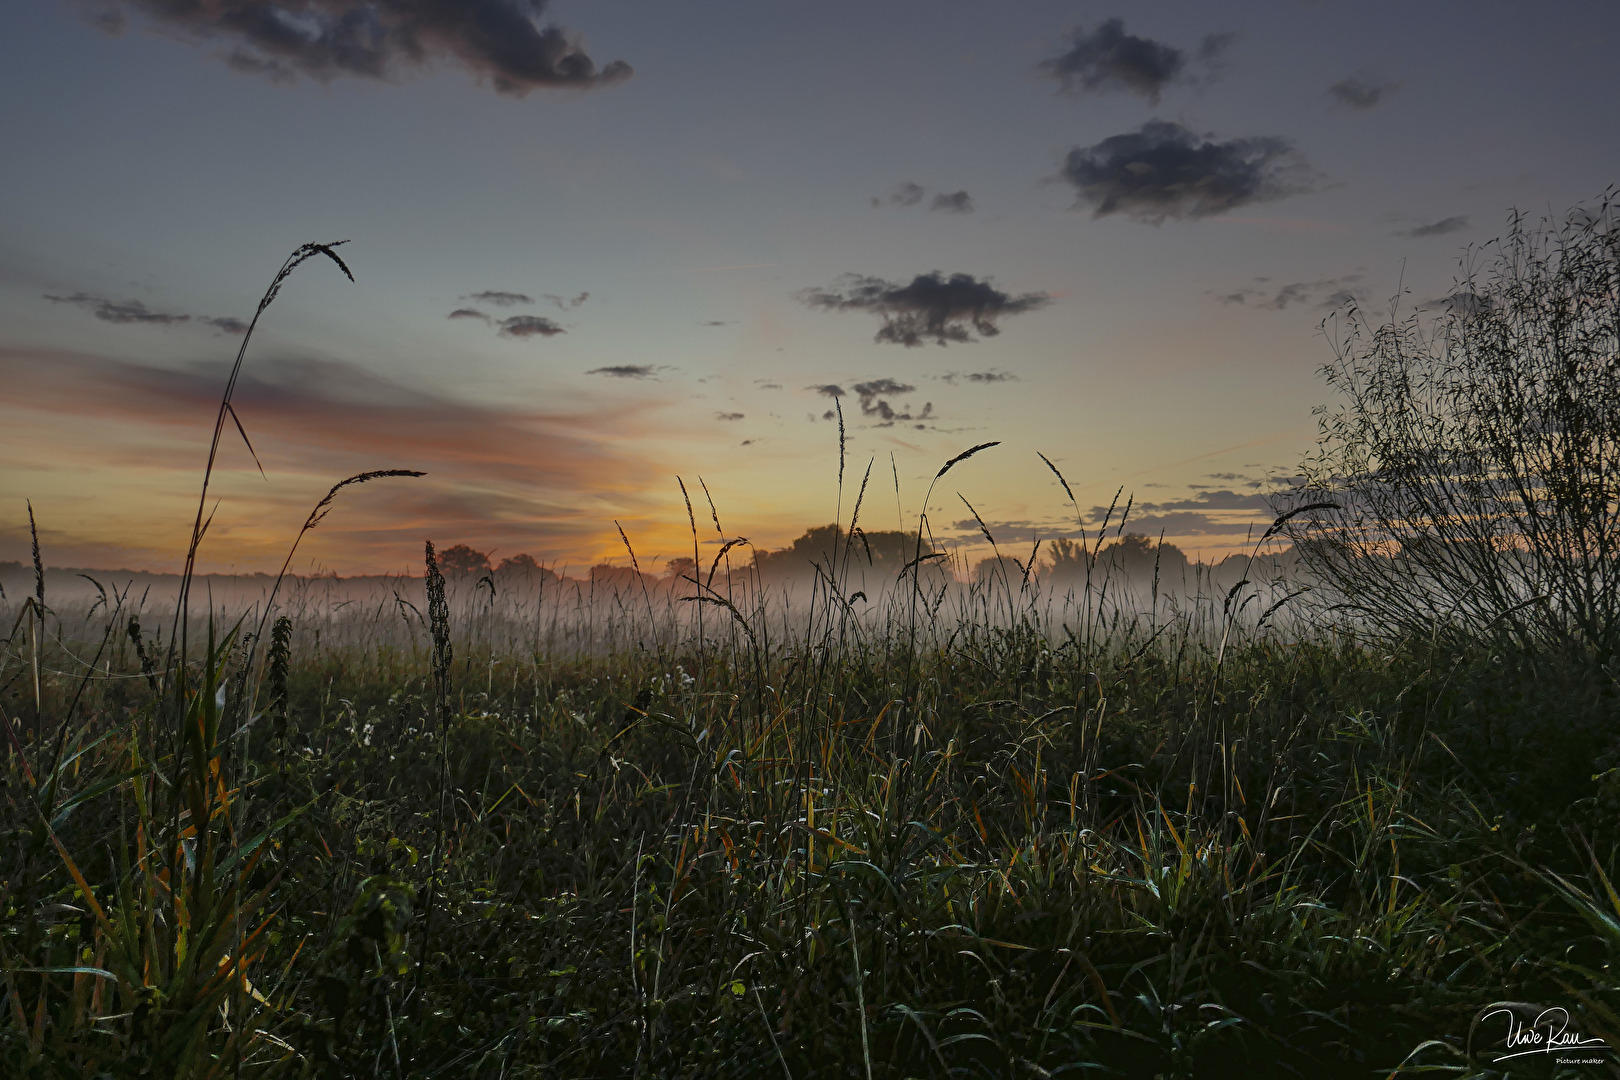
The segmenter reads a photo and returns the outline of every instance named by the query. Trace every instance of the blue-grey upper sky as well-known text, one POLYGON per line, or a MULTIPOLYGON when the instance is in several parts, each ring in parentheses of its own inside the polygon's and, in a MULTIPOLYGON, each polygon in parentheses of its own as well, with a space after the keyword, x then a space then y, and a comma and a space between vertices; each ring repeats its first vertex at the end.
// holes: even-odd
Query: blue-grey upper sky
POLYGON ((1230 550, 1265 512, 1259 492, 1310 449, 1327 345, 1316 326, 1338 304, 1418 306, 1449 294, 1464 248, 1500 235, 1509 208, 1555 216, 1620 182, 1620 120, 1612 104, 1620 9, 1600 3, 1060 3, 585 4, 503 0, 49 0, 0 10, 0 185, 1 559, 26 550, 25 498, 33 501, 50 562, 160 567, 180 557, 221 381, 268 276, 299 242, 344 239, 355 285, 324 262, 302 267, 260 324, 236 404, 266 475, 237 440, 227 446, 209 566, 272 569, 310 504, 338 478, 368 468, 425 468, 430 476, 352 490, 309 549, 322 566, 403 568, 426 537, 579 566, 619 551, 616 519, 646 555, 678 555, 686 518, 675 476, 705 479, 727 531, 776 545, 836 511, 837 402, 845 412, 854 480, 876 458, 868 526, 913 525, 928 476, 966 445, 1001 439, 936 490, 929 520, 955 536, 960 490, 1009 541, 1073 530, 1074 514, 1036 451, 1059 463, 1087 515, 1122 485, 1136 497, 1132 526, 1209 554, 1230 550))

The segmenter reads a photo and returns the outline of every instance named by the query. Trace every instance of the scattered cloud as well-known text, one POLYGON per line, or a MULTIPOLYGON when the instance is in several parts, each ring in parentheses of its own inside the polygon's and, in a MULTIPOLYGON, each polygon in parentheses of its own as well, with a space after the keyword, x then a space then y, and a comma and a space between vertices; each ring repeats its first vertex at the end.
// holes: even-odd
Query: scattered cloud
POLYGON ((462 299, 489 304, 500 307, 508 307, 522 305, 530 305, 535 302, 533 298, 523 293, 499 290, 488 290, 470 294, 462 299))
POLYGON ((745 419, 745 414, 738 412, 716 412, 715 415, 716 420, 723 421, 739 421, 745 419))
POLYGON ((1353 273, 1337 277, 1322 278, 1311 281, 1298 281, 1279 285, 1267 277, 1255 277, 1252 284, 1228 293, 1209 293, 1223 304, 1282 311, 1292 306, 1310 306, 1322 309, 1339 308, 1355 299, 1351 287, 1362 281, 1362 273, 1353 273))
POLYGON ((218 317, 202 316, 197 318, 199 323, 213 327, 221 333, 230 335, 245 334, 250 325, 244 320, 234 317, 218 317))
POLYGON ((572 310, 578 307, 590 298, 590 292, 583 291, 576 296, 572 297, 563 297, 551 294, 545 294, 544 298, 554 304, 559 310, 566 311, 572 310))
POLYGON ((846 392, 841 386, 834 384, 825 384, 806 388, 823 396, 834 398, 845 396, 846 392))
POLYGON ((631 379, 646 379, 654 377, 656 368, 651 365, 613 365, 587 370, 586 375, 601 375, 614 378, 631 379))
MULTIPOLYGON (((1189 56, 1184 50, 1155 40, 1126 33, 1122 19, 1112 17, 1089 32, 1078 28, 1070 32, 1064 53, 1041 62, 1037 69, 1058 81, 1062 91, 1073 94, 1123 92, 1137 94, 1156 106, 1164 89, 1174 82, 1189 81, 1189 56)), ((1196 60, 1212 65, 1232 42, 1234 34, 1207 34, 1196 52, 1196 60)))
POLYGON ((803 290, 796 296, 809 307, 832 311, 868 311, 883 319, 874 341, 913 347, 931 341, 942 346, 952 343, 965 343, 999 334, 999 319, 1043 308, 1052 300, 1048 294, 1038 292, 1015 295, 997 290, 988 280, 959 273, 947 276, 938 271, 915 276, 911 282, 903 284, 869 276, 845 275, 828 288, 803 290))
POLYGON ((1446 235, 1461 231, 1468 227, 1470 218, 1465 215, 1456 215, 1396 233, 1395 235, 1416 238, 1421 238, 1446 235))
POLYGON ((1330 86, 1326 91, 1338 105, 1360 111, 1365 111, 1375 108, 1381 104, 1401 86, 1400 82, 1370 83, 1355 77, 1348 77, 1330 86))
POLYGON ((124 9, 139 12, 169 32, 192 42, 225 45, 225 61, 235 70, 289 83, 301 75, 323 82, 345 75, 393 82, 409 71, 443 60, 452 60, 490 82, 498 92, 520 97, 537 88, 588 89, 622 82, 633 74, 630 65, 617 59, 599 68, 578 36, 553 23, 541 25, 549 0, 281 0, 212 0, 206 3, 175 0, 104 0, 94 24, 115 33, 122 29, 124 9))
POLYGON ((499 335, 503 336, 523 338, 538 336, 549 338, 566 332, 562 326, 547 318, 528 315, 520 315, 501 319, 499 335))
POLYGON ((917 387, 887 378, 880 378, 856 384, 851 388, 858 397, 862 416, 878 418, 877 427, 891 427, 896 421, 917 422, 933 419, 932 403, 926 403, 921 411, 914 412, 909 404, 897 411, 887 399, 896 396, 914 392, 917 387))
POLYGON ((447 315, 447 319, 477 319, 486 322, 490 322, 490 317, 483 312, 470 308, 458 308, 447 315))
POLYGON ((1096 144, 1068 152, 1060 176, 1075 188, 1078 205, 1090 207, 1094 218, 1118 214, 1158 226, 1168 219, 1200 219, 1314 190, 1318 176, 1288 140, 1279 136, 1246 137, 1220 141, 1200 135, 1177 123, 1153 119, 1134 132, 1112 136, 1096 144))
POLYGON ((953 193, 940 193, 935 195, 930 205, 930 210, 964 214, 972 213, 975 208, 975 202, 966 190, 960 190, 953 193))
POLYGON ((702 323, 701 325, 708 327, 720 327, 729 325, 733 322, 720 320, 710 320, 702 323))
POLYGON ((760 380, 756 380, 756 385, 761 389, 774 390, 778 390, 782 389, 782 384, 776 382, 760 380))
POLYGON ((75 305, 90 311, 97 319, 116 324, 171 325, 188 322, 192 316, 184 314, 171 314, 150 311, 140 300, 117 301, 91 293, 79 292, 68 296, 44 295, 44 299, 54 302, 75 305))

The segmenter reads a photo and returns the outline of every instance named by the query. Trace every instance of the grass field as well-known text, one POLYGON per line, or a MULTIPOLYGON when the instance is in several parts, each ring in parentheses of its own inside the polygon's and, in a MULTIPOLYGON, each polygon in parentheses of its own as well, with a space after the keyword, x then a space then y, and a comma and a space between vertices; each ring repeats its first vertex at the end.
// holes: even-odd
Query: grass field
MULTIPOLYGON (((905 589, 882 617, 854 620, 827 598, 797 621, 731 601, 705 606, 705 632, 678 598, 632 595, 600 617, 621 622, 617 649, 569 649, 571 615, 525 628, 478 588, 417 598, 416 635, 309 613, 266 630, 259 665, 219 618, 184 681, 162 663, 168 634, 118 608, 64 623, 13 600, 4 707, 10 723, 4 826, 4 1056, 9 1075, 638 1076, 1386 1075, 1403 1065, 1493 1076, 1509 1018, 1478 1019, 1495 1001, 1564 1006, 1583 1035, 1616 1041, 1620 908, 1613 891, 1620 787, 1611 754, 1614 683, 1545 659, 1381 651, 1341 630, 1225 631, 1220 596, 1149 622, 1121 606, 1106 620, 1079 602, 1029 605, 1030 589, 1006 581, 968 588, 911 627, 905 589)), ((1551 1075, 1559 1065, 1544 1054, 1513 1062, 1512 1075, 1551 1075)))

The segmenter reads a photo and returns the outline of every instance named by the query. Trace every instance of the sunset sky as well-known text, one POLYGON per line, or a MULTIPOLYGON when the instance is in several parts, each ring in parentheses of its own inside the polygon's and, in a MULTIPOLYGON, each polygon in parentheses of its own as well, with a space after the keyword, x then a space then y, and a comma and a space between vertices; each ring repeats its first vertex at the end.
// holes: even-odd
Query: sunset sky
POLYGON ((202 563, 210 570, 275 570, 309 508, 336 480, 367 469, 417 468, 430 475, 353 488, 300 550, 300 570, 391 571, 417 566, 424 538, 580 569, 624 556, 619 521, 645 564, 691 549, 678 475, 693 493, 706 541, 715 536, 698 480, 712 493, 724 531, 772 548, 833 517, 839 491, 835 394, 849 426, 844 516, 872 459, 863 526, 914 528, 928 478, 966 446, 1000 439, 936 487, 928 517, 941 537, 977 537, 960 492, 1009 545, 1074 533, 1074 513, 1037 451, 1063 469, 1088 520, 1122 485, 1135 499, 1130 526, 1210 557, 1232 551, 1313 442, 1329 347, 1317 325, 1349 297, 1382 312, 1399 290, 1404 311, 1449 295, 1465 248, 1500 235, 1509 209, 1557 216, 1620 181, 1620 111, 1614 107, 1620 4, 1571 2, 1329 3, 815 3, 474 0, 32 0, 0 6, 0 559, 27 559, 29 499, 49 565, 170 570, 182 560, 214 413, 245 322, 282 258, 302 242, 341 240, 355 284, 321 259, 301 268, 265 316, 249 350, 235 405, 266 474, 230 432, 202 563))

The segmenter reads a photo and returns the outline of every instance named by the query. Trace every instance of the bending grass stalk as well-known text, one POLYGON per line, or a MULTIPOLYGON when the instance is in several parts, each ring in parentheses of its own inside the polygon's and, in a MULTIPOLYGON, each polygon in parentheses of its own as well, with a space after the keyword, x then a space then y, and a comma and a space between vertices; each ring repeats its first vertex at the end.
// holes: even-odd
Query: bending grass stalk
POLYGON ((276 298, 282 285, 297 267, 318 254, 331 260, 352 283, 354 279, 351 271, 333 249, 348 241, 341 240, 328 243, 305 243, 286 258, 262 297, 240 345, 223 393, 212 435, 198 505, 181 580, 176 612, 176 632, 171 634, 171 657, 177 642, 181 668, 179 679, 184 680, 183 668, 187 653, 190 588, 194 577, 197 553, 207 526, 204 516, 208 491, 217 457, 227 415, 234 421, 246 444, 248 438, 234 411, 232 400, 245 357, 246 350, 260 318, 276 298))
MULTIPOLYGON (((339 492, 349 486, 362 484, 384 477, 418 477, 426 475, 424 471, 404 469, 386 469, 369 471, 351 476, 334 485, 322 499, 317 502, 298 533, 274 581, 249 646, 249 651, 244 670, 251 670, 255 652, 273 608, 280 586, 285 578, 297 549, 305 535, 319 525, 330 511, 339 492)), ((253 702, 257 699, 258 683, 254 684, 253 702)), ((250 717, 253 713, 252 702, 247 710, 250 717)))

